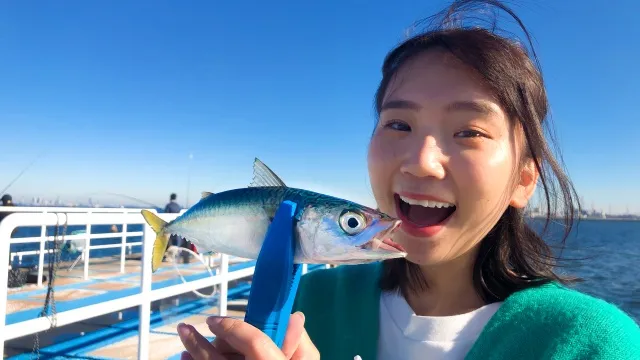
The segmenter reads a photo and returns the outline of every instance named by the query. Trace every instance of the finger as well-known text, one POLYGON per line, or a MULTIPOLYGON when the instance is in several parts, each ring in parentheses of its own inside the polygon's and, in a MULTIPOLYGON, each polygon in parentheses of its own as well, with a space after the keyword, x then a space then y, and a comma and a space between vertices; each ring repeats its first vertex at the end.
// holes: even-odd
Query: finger
POLYGON ((195 360, 187 351, 183 351, 181 355, 180 360, 195 360))
MULTIPOLYGON (((312 343, 305 330, 304 327, 305 318, 303 312, 297 312, 291 315, 283 343, 282 350, 286 359, 319 359, 319 353, 312 343), (301 351, 295 352, 300 346, 301 340, 305 340, 302 343, 301 351)), ((216 337, 213 344, 220 353, 226 355, 231 360, 233 359, 233 353, 237 353, 235 349, 220 337, 216 337)))
POLYGON ((289 322, 283 343, 282 347, 282 351, 286 359, 290 359, 293 355, 298 347, 300 342, 301 336, 304 331, 304 326, 305 318, 303 312, 296 312, 290 316, 289 322))
POLYGON ((320 359, 320 353, 311 340, 307 332, 303 329, 298 346, 292 357, 289 359, 294 360, 303 360, 320 359))
POLYGON ((226 360, 226 358, 219 353, 212 344, 197 331, 193 326, 180 323, 177 328, 178 333, 181 341, 185 347, 185 348, 193 360, 226 360))
POLYGON ((268 336, 258 329, 242 320, 225 317, 219 317, 213 316, 206 319, 207 323, 211 331, 231 346, 235 352, 253 360, 276 360, 280 359, 285 360, 282 352, 268 336))
POLYGON ((219 353, 223 354, 232 353, 237 353, 237 352, 234 348, 221 338, 220 337, 216 337, 213 342, 213 346, 217 349, 219 353))

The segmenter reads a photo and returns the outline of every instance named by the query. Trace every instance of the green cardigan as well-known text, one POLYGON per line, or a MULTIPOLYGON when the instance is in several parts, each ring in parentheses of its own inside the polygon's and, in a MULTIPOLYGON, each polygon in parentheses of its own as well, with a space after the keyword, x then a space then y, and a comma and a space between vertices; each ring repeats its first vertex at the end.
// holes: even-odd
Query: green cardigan
MULTIPOLYGON (((465 359, 550 359, 561 360, 570 359, 640 360, 640 329, 634 321, 617 307, 606 302, 556 284, 549 284, 535 288, 519 291, 507 298, 496 314, 492 317, 465 359)), ((302 277, 294 306, 294 311, 302 311, 306 316, 305 328, 324 360, 352 360, 358 354, 365 360, 377 360, 377 351, 380 290, 378 286, 380 263, 362 265, 351 265, 311 272, 302 277)))

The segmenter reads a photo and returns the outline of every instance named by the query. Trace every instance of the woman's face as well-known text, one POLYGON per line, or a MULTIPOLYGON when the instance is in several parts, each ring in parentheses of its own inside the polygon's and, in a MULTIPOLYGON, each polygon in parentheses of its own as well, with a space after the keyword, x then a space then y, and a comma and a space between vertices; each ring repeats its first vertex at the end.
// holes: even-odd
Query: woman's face
POLYGON ((523 207, 533 192, 537 178, 532 166, 520 167, 520 133, 514 131, 501 107, 473 73, 453 57, 440 51, 429 51, 406 62, 390 83, 384 96, 380 118, 369 146, 368 165, 372 189, 380 210, 404 221, 392 239, 408 251, 408 260, 421 265, 432 265, 452 260, 470 252, 492 228, 509 205, 523 207))

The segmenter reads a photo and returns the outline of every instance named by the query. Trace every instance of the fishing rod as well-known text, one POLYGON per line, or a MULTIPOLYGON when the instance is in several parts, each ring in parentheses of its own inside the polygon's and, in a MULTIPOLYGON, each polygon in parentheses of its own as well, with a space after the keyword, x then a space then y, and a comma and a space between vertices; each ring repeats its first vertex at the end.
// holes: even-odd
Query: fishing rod
POLYGON ((156 209, 160 209, 164 207, 162 207, 147 201, 131 196, 124 194, 117 193, 111 192, 95 192, 88 195, 97 195, 104 194, 109 195, 126 198, 143 204, 148 205, 156 209))
POLYGON ((22 170, 13 180, 9 182, 9 184, 4 187, 0 192, 0 194, 4 194, 25 172, 40 158, 44 155, 45 155, 45 152, 42 152, 34 159, 24 168, 22 170))

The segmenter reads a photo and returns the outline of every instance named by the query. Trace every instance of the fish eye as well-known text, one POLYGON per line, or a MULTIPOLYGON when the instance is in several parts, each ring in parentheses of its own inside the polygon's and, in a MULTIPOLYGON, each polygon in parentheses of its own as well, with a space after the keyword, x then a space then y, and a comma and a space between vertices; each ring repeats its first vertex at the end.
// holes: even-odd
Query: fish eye
POLYGON ((341 227, 343 231, 350 235, 354 235, 364 230, 366 226, 366 220, 364 216, 356 212, 350 211, 346 211, 340 216, 339 221, 341 227))

